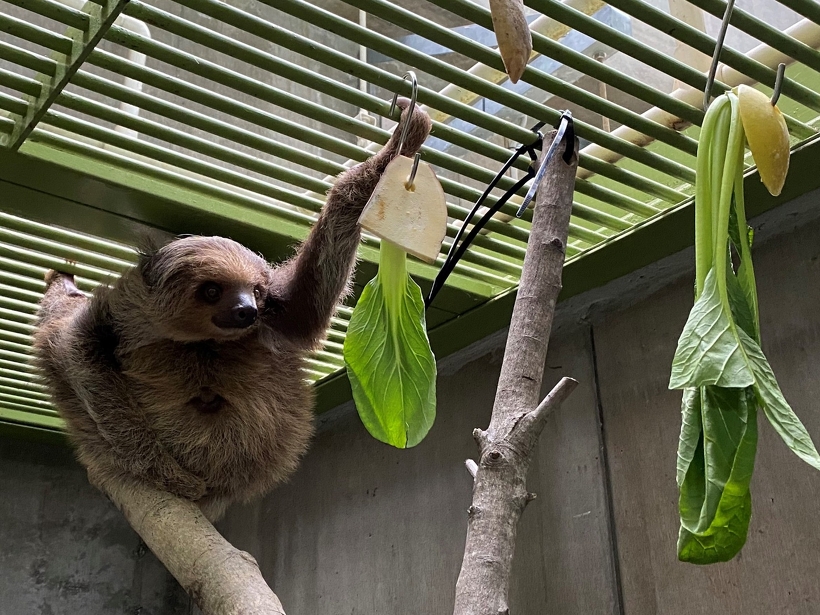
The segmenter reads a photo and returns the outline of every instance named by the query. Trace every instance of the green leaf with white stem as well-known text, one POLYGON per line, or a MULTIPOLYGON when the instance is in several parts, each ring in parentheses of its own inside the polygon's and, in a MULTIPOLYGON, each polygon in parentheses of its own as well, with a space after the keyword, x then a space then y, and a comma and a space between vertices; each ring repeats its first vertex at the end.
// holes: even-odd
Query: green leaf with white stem
POLYGON ((420 288, 406 272, 406 252, 384 239, 381 243, 379 270, 375 278, 367 284, 352 314, 344 344, 344 357, 356 407, 366 428, 376 439, 399 448, 416 446, 426 435, 434 422, 436 406, 436 365, 426 332, 425 307, 420 288))
POLYGON ((816 469, 820 470, 820 456, 805 427, 786 401, 780 389, 773 372, 760 347, 753 339, 740 330, 739 336, 746 359, 755 376, 755 381, 754 391, 760 405, 769 421, 790 449, 801 459, 816 469))
POLYGON ((714 267, 707 276, 702 294, 693 307, 680 337, 673 361, 669 389, 695 388, 710 385, 723 387, 744 388, 754 383, 754 377, 741 350, 731 312, 722 300, 714 267))
POLYGON ((756 409, 754 396, 750 389, 733 389, 708 386, 697 389, 695 405, 702 415, 703 432, 699 438, 696 450, 681 487, 679 506, 681 515, 681 526, 678 539, 678 556, 681 561, 699 564, 708 564, 731 560, 745 544, 751 513, 750 483, 754 466, 757 437, 756 409))

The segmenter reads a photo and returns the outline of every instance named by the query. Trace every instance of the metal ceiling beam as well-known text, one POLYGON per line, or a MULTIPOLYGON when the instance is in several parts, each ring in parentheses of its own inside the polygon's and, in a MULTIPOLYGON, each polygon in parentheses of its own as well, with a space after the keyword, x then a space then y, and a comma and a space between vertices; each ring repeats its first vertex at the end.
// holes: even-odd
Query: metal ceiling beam
POLYGON ((55 74, 41 76, 43 86, 39 97, 29 96, 27 111, 17 122, 7 142, 10 149, 15 151, 19 149, 86 59, 106 33, 127 4, 128 0, 100 0, 99 5, 88 1, 83 12, 88 15, 88 25, 86 29, 69 28, 71 48, 58 64, 55 74))

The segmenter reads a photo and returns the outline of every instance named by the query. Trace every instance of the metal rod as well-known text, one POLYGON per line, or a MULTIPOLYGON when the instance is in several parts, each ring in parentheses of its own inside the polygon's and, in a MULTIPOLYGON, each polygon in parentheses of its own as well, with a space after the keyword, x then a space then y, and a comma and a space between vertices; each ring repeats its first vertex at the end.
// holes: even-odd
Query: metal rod
POLYGON ((780 63, 777 70, 777 74, 773 90, 773 94, 770 101, 773 106, 777 105, 780 96, 785 75, 786 63, 780 63))
POLYGON ((711 91, 714 84, 717 68, 719 63, 734 5, 735 0, 728 0, 725 10, 720 28, 716 41, 708 74, 704 91, 704 95, 703 106, 704 112, 708 109, 711 98, 711 91))

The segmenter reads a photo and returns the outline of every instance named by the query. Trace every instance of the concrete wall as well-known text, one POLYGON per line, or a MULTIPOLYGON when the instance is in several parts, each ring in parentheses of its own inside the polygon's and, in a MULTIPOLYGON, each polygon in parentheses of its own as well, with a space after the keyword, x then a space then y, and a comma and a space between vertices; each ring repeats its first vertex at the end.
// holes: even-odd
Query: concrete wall
POLYGON ((63 447, 0 439, 0 615, 66 615, 70 614, 107 615, 182 615, 189 613, 189 600, 180 587, 145 547, 117 510, 88 483, 85 473, 74 460, 71 451, 63 447))
MULTIPOLYGON (((812 615, 820 612, 820 532, 817 528, 820 476, 790 453, 763 419, 753 488, 754 512, 747 545, 734 562, 705 568, 676 562, 677 496, 674 477, 680 394, 666 390, 672 354, 692 301, 691 253, 682 253, 601 289, 562 304, 547 362, 545 391, 564 374, 576 377, 582 385, 546 426, 528 484, 539 496, 525 511, 520 527, 511 598, 515 615, 664 615, 767 614, 812 615)), ((329 413, 304 464, 292 482, 255 505, 232 509, 220 528, 234 544, 253 553, 290 614, 449 613, 463 547, 471 483, 462 461, 476 454, 470 431, 488 423, 503 350, 503 335, 497 335, 440 363, 438 420, 427 439, 413 450, 397 451, 367 436, 351 405, 329 413)), ((88 486, 84 474, 64 449, 2 440, 0 458, 0 615, 122 614, 188 614, 193 608, 109 503, 88 486)), ((788 400, 816 439, 820 439, 820 248, 819 191, 758 220, 756 256, 764 347, 788 400)))

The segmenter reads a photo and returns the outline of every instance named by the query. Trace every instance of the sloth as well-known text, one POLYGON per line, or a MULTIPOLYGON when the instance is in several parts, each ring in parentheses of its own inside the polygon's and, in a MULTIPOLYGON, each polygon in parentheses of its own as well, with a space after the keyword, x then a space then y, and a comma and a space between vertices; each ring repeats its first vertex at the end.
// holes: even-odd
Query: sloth
POLYGON ((49 270, 34 336, 34 355, 80 461, 94 484, 103 489, 110 482, 136 481, 196 502, 207 518, 217 521, 231 502, 249 500, 264 494, 293 474, 313 434, 313 396, 302 371, 307 357, 323 340, 335 309, 348 293, 360 236, 359 217, 388 163, 396 156, 402 125, 411 122, 401 154, 411 157, 420 149, 432 126, 428 116, 418 107, 408 119, 409 100, 401 98, 402 123, 378 154, 339 175, 314 226, 293 258, 275 267, 235 241, 219 237, 189 236, 143 251, 137 264, 111 285, 101 285, 90 298, 80 291, 69 274, 49 270))

